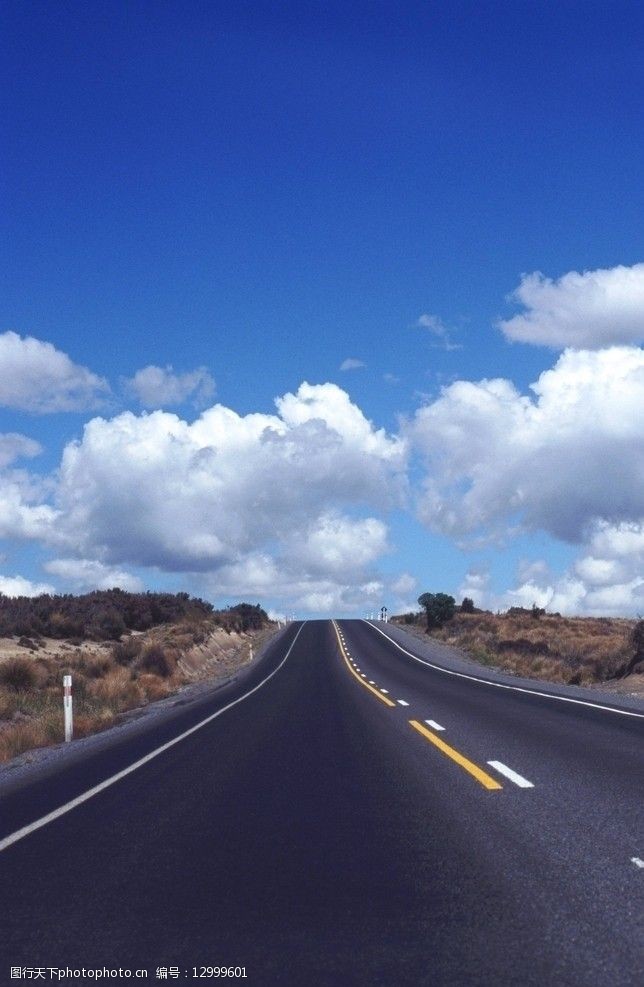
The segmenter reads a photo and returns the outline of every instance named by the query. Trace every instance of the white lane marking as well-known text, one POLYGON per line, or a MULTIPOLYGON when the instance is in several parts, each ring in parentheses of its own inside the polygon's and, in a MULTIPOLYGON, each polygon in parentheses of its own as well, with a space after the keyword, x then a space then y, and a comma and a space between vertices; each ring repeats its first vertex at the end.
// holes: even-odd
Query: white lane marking
POLYGON ((533 788, 535 785, 499 761, 489 761, 486 763, 513 782, 519 787, 524 788, 533 788))
POLYGON ((379 690, 384 694, 386 695, 388 694, 388 690, 384 689, 379 690))
POLYGON ((373 680, 369 680, 369 684, 374 685, 375 685, 375 682, 373 680))
POLYGON ((644 868, 644 860, 641 859, 637 857, 631 857, 631 862, 635 864, 638 868, 644 868))
POLYGON ((624 710, 584 700, 561 696, 533 689, 495 682, 487 679, 442 667, 411 653, 378 627, 363 618, 362 621, 372 627, 403 653, 420 663, 445 674, 477 682, 489 686, 533 695, 558 701, 576 704, 628 716, 644 719, 644 713, 624 710))
POLYGON ((435 730, 440 732, 445 730, 445 728, 432 719, 426 719, 425 722, 427 724, 435 730))
POLYGON ((400 699, 399 698, 396 702, 402 706, 406 707, 409 706, 409 703, 404 700, 400 699))
POLYGON ((366 675, 363 673, 361 673, 361 677, 366 679, 366 675))
POLYGON ((205 726, 224 713, 256 692, 274 676, 283 666, 289 657, 306 622, 304 621, 298 631, 285 656, 278 666, 261 682, 246 693, 176 737, 157 748, 119 772, 49 813, 0 840, 0 852, 39 829, 70 811, 114 784, 205 726))

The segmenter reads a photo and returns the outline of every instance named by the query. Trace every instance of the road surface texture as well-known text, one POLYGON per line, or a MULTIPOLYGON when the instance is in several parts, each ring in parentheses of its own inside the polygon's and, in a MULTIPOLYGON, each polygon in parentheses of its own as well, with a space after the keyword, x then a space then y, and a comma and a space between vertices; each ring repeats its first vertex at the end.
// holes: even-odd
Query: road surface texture
MULTIPOLYGON (((10 983, 10 967, 148 969, 147 983, 159 983, 158 968, 175 969, 177 982, 189 982, 202 967, 243 966, 250 985, 611 985, 644 984, 642 937, 644 850, 642 843, 643 713, 630 708, 610 710, 483 683, 432 668, 391 643, 387 625, 353 621, 291 623, 248 673, 208 698, 190 703, 132 736, 56 760, 47 768, 4 783, 0 824, 0 984, 10 983), (40 826, 46 816, 122 772, 122 777, 40 826), (132 771, 127 768, 164 745, 170 745, 132 771), (173 744, 172 740, 211 716, 207 723, 173 744)), ((534 690, 556 692, 556 688, 535 683, 534 690)))

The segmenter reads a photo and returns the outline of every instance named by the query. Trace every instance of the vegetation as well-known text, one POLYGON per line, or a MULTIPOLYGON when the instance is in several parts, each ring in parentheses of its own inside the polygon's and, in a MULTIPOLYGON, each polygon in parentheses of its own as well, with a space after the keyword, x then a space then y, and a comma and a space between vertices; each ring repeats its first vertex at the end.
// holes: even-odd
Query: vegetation
POLYGON ((268 616, 260 606, 243 603, 217 611, 208 603, 185 594, 127 593, 117 589, 78 596, 47 596, 12 599, 0 595, 0 637, 18 639, 3 643, 5 658, 0 655, 0 762, 29 749, 63 741, 62 675, 72 673, 74 697, 74 737, 83 736, 112 725, 121 713, 167 696, 189 681, 228 673, 249 655, 244 635, 270 632, 268 616), (10 653, 24 648, 21 656, 10 653))
MULTIPOLYGON (((558 614, 549 614, 541 608, 512 607, 506 614, 497 614, 461 606, 455 609, 452 619, 442 625, 432 624, 431 633, 436 639, 462 649, 478 661, 523 676, 564 683, 588 685, 618 679, 635 672, 644 672, 644 623, 617 618, 563 617, 558 614)), ((426 612, 402 614, 392 619, 422 633, 426 612)))
POLYGON ((262 627, 268 619, 266 613, 257 605, 241 603, 225 610, 215 611, 211 604, 186 593, 129 593, 116 588, 106 591, 97 591, 83 595, 48 595, 11 598, 0 594, 0 637, 16 636, 31 640, 42 637, 96 641, 117 640, 127 631, 145 631, 156 626, 181 620, 201 620, 208 617, 224 629, 241 631, 262 627))
POLYGON ((455 598, 445 593, 440 592, 438 593, 423 593, 418 599, 419 605, 424 608, 426 616, 426 627, 428 634, 431 629, 440 628, 454 617, 455 609, 455 598))

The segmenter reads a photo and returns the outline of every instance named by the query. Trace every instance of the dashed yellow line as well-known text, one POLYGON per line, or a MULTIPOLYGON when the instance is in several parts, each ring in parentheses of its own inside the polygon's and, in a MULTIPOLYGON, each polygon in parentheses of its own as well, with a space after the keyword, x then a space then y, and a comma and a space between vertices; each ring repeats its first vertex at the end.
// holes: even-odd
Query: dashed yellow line
POLYGON ((395 704, 385 696, 384 696, 375 688, 362 679, 353 669, 348 659, 344 646, 342 642, 336 622, 332 621, 342 656, 349 670, 359 683, 371 692, 375 696, 389 707, 393 707, 395 704))
POLYGON ((484 771, 437 736, 416 720, 409 720, 410 725, 421 734, 430 742, 436 746, 439 750, 458 764, 488 790, 495 790, 502 789, 502 785, 484 771))

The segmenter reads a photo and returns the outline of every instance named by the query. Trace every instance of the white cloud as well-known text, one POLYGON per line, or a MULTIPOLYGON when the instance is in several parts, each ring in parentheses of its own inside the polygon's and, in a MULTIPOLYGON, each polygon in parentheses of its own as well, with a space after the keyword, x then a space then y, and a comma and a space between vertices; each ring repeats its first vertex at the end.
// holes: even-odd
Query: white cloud
POLYGON ((561 349, 568 347, 591 349, 620 344, 638 344, 644 339, 644 262, 630 267, 621 266, 580 273, 571 271, 557 280, 550 279, 537 272, 524 276, 511 298, 525 307, 525 311, 509 319, 499 321, 498 326, 508 339, 561 349))
POLYGON ((378 558, 388 551, 386 525, 376 518, 351 519, 336 513, 325 513, 303 531, 298 531, 284 539, 282 553, 291 568, 311 574, 331 575, 346 580, 358 576, 378 558))
POLYGON ((346 358, 339 367, 340 371, 346 371, 363 368, 366 366, 362 360, 354 358, 346 358))
POLYGON ((0 475, 0 537, 24 540, 38 540, 47 541, 55 537, 58 512, 45 502, 51 488, 48 483, 19 470, 13 470, 0 475))
POLYGON ((0 333, 0 405, 18 410, 36 413, 47 413, 84 410, 96 407, 109 391, 107 382, 84 367, 74 364, 66 354, 56 349, 52 344, 29 337, 23 338, 14 332, 0 333))
MULTIPOLYGON (((300 539, 299 553, 315 545, 317 528, 336 525, 338 540, 349 537, 347 523, 338 520, 338 507, 352 505, 359 510, 369 505, 384 508, 400 501, 404 489, 405 443, 374 428, 340 388, 332 384, 306 385, 276 401, 280 415, 251 414, 243 417, 220 405, 208 409, 191 425, 171 413, 159 411, 139 416, 126 412, 110 420, 96 418, 87 424, 81 441, 66 446, 60 469, 57 505, 63 516, 58 530, 75 553, 111 564, 153 565, 170 571, 213 570, 278 544, 286 554, 300 539)), ((385 541, 378 522, 368 518, 359 521, 353 551, 371 556, 385 541)), ((330 547, 325 566, 330 570, 335 565, 330 547)))
POLYGON ((144 585, 139 578, 124 570, 111 566, 107 566, 96 560, 65 558, 59 558, 47 562, 42 566, 48 573, 61 579, 65 585, 78 592, 119 588, 126 591, 139 592, 144 589, 144 585))
POLYGON ((450 337, 450 331, 447 326, 443 323, 439 316, 425 313, 418 318, 416 325, 420 328, 426 329, 434 337, 436 341, 433 345, 448 351, 462 349, 462 345, 453 343, 450 337))
POLYGON ((552 369, 542 374, 532 387, 535 397, 522 396, 508 380, 459 381, 444 389, 437 400, 418 411, 405 431, 426 459, 427 473, 419 503, 419 517, 431 528, 456 537, 505 532, 518 521, 529 530, 542 529, 560 539, 581 543, 589 526, 599 520, 617 524, 637 519, 644 513, 644 444, 641 425, 644 402, 644 352, 636 348, 618 347, 596 352, 566 351, 552 369))
POLYGON ((21 596, 32 597, 55 592, 51 585, 43 583, 35 583, 21 576, 14 576, 12 577, 0 575, 0 594, 9 597, 17 597, 21 596))
POLYGON ((5 433, 0 435, 0 469, 4 468, 19 458, 32 458, 38 455, 42 452, 42 446, 36 441, 24 435, 17 433, 5 433))
POLYGON ((494 610, 517 606, 529 608, 534 604, 551 612, 584 615, 609 615, 633 618, 644 612, 644 518, 636 522, 625 522, 614 525, 598 521, 591 527, 579 557, 568 570, 558 575, 554 574, 544 560, 528 561, 523 559, 517 567, 517 585, 498 594, 491 590, 489 575, 484 569, 469 572, 459 592, 472 597, 477 605, 494 610))
POLYGON ((204 407, 215 393, 215 382, 206 367, 200 367, 190 372, 176 374, 170 364, 164 368, 149 365, 135 373, 134 378, 122 380, 126 390, 137 398, 143 407, 150 408, 162 408, 181 404, 189 399, 197 406, 204 407))
POLYGON ((490 575, 489 570, 485 567, 473 567, 467 571, 464 579, 456 592, 456 599, 459 604, 464 597, 471 598, 475 606, 487 609, 497 609, 493 605, 490 589, 490 575))
POLYGON ((417 588, 417 579, 408 573, 403 573, 391 583, 391 589, 398 597, 406 597, 417 588))
POLYGON ((296 560, 277 559, 267 553, 248 554, 241 562, 223 566, 215 573, 204 577, 210 596, 254 600, 269 596, 279 599, 286 614, 326 613, 331 614, 362 612, 365 608, 380 607, 385 597, 385 584, 378 578, 365 573, 360 580, 344 580, 341 573, 332 573, 328 576, 320 572, 312 574, 297 566, 296 560))

